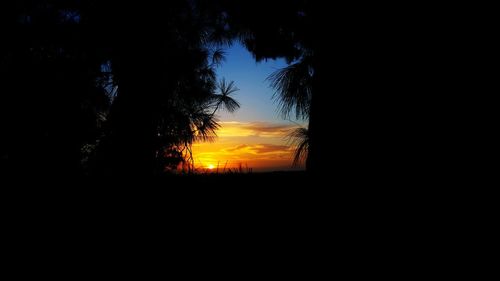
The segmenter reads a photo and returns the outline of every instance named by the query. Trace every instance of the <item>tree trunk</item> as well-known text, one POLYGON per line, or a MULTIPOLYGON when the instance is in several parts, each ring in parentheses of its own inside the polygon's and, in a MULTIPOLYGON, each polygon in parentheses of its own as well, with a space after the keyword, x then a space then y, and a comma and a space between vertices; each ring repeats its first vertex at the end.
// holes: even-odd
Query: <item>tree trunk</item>
POLYGON ((154 142, 156 137, 157 121, 155 117, 157 104, 155 98, 160 90, 158 86, 161 79, 157 65, 159 58, 158 52, 159 48, 158 43, 146 36, 137 33, 125 38, 117 48, 112 65, 118 87, 118 94, 112 106, 109 116, 109 134, 102 151, 104 159, 100 159, 100 172, 131 176, 151 174, 154 170, 155 150, 154 142))

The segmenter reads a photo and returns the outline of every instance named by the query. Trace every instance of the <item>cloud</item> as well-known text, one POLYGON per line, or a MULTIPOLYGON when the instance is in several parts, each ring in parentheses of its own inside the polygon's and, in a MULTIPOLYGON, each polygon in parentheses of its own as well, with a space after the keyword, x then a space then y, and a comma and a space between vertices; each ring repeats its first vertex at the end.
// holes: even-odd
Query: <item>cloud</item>
POLYGON ((289 154, 291 148, 285 145, 263 144, 247 145, 249 144, 242 144, 235 146, 221 149, 218 153, 220 155, 245 155, 246 158, 250 156, 246 154, 253 154, 253 158, 256 156, 265 156, 271 154, 289 154))
POLYGON ((245 148, 250 147, 248 145, 244 144, 240 145, 234 147, 223 149, 222 150, 222 151, 227 152, 232 152, 239 151, 245 148))
POLYGON ((221 122, 221 129, 217 132, 219 137, 244 137, 255 136, 259 137, 268 138, 285 137, 290 131, 298 126, 294 124, 283 124, 264 122, 221 122))
POLYGON ((221 128, 217 132, 219 137, 215 143, 198 143, 193 146, 193 150, 196 167, 206 167, 210 165, 232 168, 237 167, 242 164, 255 169, 255 171, 267 169, 270 170, 290 167, 293 160, 293 148, 289 146, 285 138, 291 130, 299 126, 292 124, 284 124, 265 122, 221 122, 221 128))
POLYGON ((260 144, 255 146, 252 149, 258 154, 281 153, 289 153, 289 146, 282 145, 264 144, 260 144))

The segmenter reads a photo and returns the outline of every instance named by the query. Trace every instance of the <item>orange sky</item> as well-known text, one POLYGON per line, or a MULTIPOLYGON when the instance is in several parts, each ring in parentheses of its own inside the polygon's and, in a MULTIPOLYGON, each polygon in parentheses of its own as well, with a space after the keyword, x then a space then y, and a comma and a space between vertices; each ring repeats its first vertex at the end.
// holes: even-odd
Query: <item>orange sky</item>
POLYGON ((224 167, 233 169, 242 165, 243 169, 250 168, 255 171, 290 170, 293 156, 293 150, 287 143, 286 135, 298 125, 291 125, 266 122, 234 122, 221 122, 221 129, 217 130, 218 139, 213 143, 197 143, 193 144, 193 153, 195 161, 195 167, 203 169, 216 168, 218 164, 221 172, 224 167))

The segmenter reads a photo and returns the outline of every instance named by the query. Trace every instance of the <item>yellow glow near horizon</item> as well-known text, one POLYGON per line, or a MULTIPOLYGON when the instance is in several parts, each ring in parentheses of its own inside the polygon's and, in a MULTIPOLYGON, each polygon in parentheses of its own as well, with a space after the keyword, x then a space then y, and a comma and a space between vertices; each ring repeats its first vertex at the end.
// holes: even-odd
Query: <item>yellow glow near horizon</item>
POLYGON ((218 166, 221 172, 236 169, 252 169, 253 171, 282 170, 290 169, 293 159, 293 149, 289 145, 286 138, 290 131, 297 127, 296 125, 270 123, 265 122, 221 122, 222 128, 217 132, 218 138, 214 143, 195 143, 193 146, 193 154, 195 161, 195 167, 211 170, 218 166), (212 163, 220 163, 216 165, 212 163))

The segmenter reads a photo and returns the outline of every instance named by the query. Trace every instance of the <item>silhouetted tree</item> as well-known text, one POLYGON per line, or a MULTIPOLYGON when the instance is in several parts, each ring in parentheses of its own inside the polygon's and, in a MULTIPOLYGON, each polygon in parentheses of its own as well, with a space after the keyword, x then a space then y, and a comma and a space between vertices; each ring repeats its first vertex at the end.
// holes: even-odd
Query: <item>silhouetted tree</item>
POLYGON ((223 31, 222 23, 217 20, 223 15, 211 13, 195 1, 177 1, 165 5, 152 1, 140 5, 128 4, 118 1, 112 1, 103 6, 98 2, 99 9, 91 9, 89 18, 97 21, 97 26, 109 26, 113 33, 108 40, 113 76, 118 89, 116 97, 111 107, 107 124, 108 131, 98 150, 97 170, 103 173, 149 174, 154 171, 160 172, 164 163, 168 162, 168 166, 173 166, 177 162, 168 160, 164 157, 180 160, 183 152, 190 149, 190 145, 194 139, 210 140, 218 126, 214 119, 214 115, 208 115, 206 108, 214 100, 215 78, 214 66, 221 62, 223 53, 217 48, 230 42, 223 31))
POLYGON ((268 78, 271 82, 272 87, 277 91, 274 97, 277 101, 280 107, 283 118, 289 118, 291 113, 295 111, 295 119, 307 119, 310 113, 311 99, 313 70, 306 56, 299 61, 295 62, 284 68, 276 71, 268 78))
POLYGON ((0 69, 2 93, 1 125, 6 137, 2 139, 0 151, 2 165, 18 171, 38 171, 42 174, 68 173, 73 174, 90 173, 124 175, 158 173, 189 155, 190 146, 194 140, 212 140, 218 126, 215 114, 222 107, 232 112, 240 106, 230 96, 235 91, 234 84, 223 81, 217 86, 214 67, 224 59, 221 47, 228 46, 236 38, 242 41, 258 60, 269 58, 284 57, 290 62, 295 62, 277 81, 277 85, 292 83, 281 90, 284 113, 295 106, 299 115, 304 116, 309 110, 310 160, 316 148, 313 121, 315 100, 320 96, 316 86, 320 71, 316 64, 319 51, 309 33, 312 25, 313 13, 309 1, 217 1, 175 1, 165 4, 147 0, 140 3, 114 0, 68 0, 12 1, 8 0, 1 3, 0 22, 2 37, 0 69), (306 63, 312 74, 311 90, 289 77, 306 63))
POLYGON ((2 43, 0 58, 2 108, 1 125, 4 137, 2 143, 2 161, 11 172, 26 172, 40 174, 81 174, 81 149, 84 144, 96 137, 98 129, 98 113, 105 109, 108 101, 103 90, 96 81, 101 75, 100 60, 96 59, 94 46, 89 42, 90 35, 79 24, 79 1, 40 1, 4 1, 2 5, 1 20, 2 43))
POLYGON ((234 92, 238 90, 235 86, 233 82, 226 83, 224 79, 217 83, 218 93, 212 93, 204 95, 175 95, 172 100, 168 104, 169 108, 163 112, 159 128, 160 145, 158 159, 159 157, 159 170, 166 168, 160 163, 169 163, 168 168, 172 169, 176 169, 178 164, 183 163, 184 170, 191 171, 194 167, 194 160, 191 147, 194 141, 214 141, 216 136, 216 130, 220 127, 217 121, 215 113, 220 110, 226 109, 229 112, 233 112, 239 108, 239 103, 231 97, 234 92))
MULTIPOLYGON (((308 119, 310 114, 313 70, 309 62, 309 57, 304 57, 299 61, 295 62, 284 68, 276 71, 268 78, 271 82, 272 87, 278 91, 274 96, 280 107, 283 118, 288 119, 293 111, 296 119, 308 119)), ((306 161, 309 148, 309 131, 305 128, 296 128, 288 135, 289 141, 295 148, 295 153, 292 165, 296 166, 306 161)))

